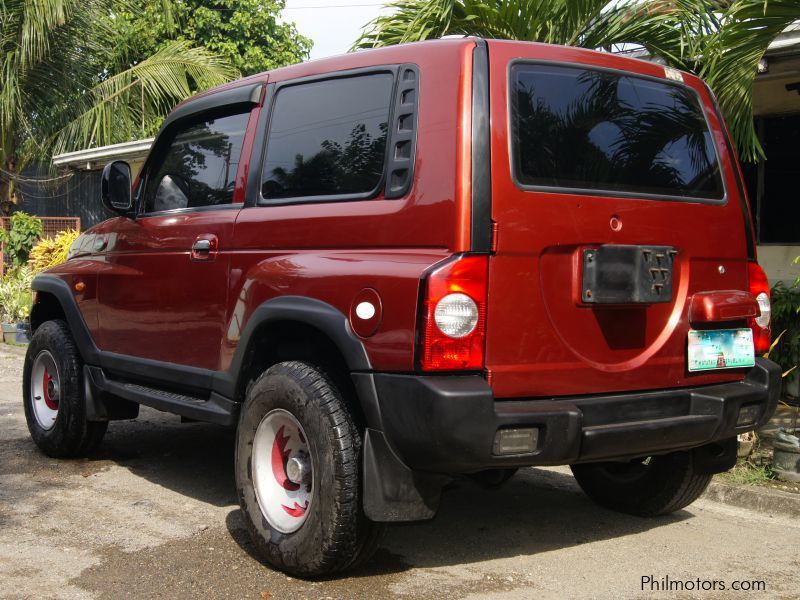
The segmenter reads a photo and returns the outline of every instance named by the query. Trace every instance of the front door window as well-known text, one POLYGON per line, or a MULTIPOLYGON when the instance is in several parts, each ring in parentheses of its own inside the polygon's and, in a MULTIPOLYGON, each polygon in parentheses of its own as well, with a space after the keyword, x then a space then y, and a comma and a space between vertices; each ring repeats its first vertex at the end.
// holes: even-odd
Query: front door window
POLYGON ((175 132, 168 146, 162 146, 160 166, 155 169, 148 181, 143 212, 148 213, 224 205, 232 202, 235 183, 249 113, 241 113, 193 123, 175 132))

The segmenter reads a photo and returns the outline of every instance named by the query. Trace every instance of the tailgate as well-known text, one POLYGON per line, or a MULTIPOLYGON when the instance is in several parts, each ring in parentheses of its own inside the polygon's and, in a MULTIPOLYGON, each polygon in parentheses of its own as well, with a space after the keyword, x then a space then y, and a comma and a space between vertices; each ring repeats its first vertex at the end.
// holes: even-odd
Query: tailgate
MULTIPOLYGON (((490 259, 486 362, 496 397, 571 395, 684 386, 743 379, 742 368, 691 373, 687 369, 688 304, 693 293, 720 290, 747 290, 748 232, 736 179, 736 166, 726 151, 724 132, 708 93, 699 80, 666 70, 660 65, 572 49, 533 44, 489 42, 492 137, 492 217, 497 229, 496 252, 490 259)), ((725 327, 746 327, 746 321, 727 321, 725 327)))

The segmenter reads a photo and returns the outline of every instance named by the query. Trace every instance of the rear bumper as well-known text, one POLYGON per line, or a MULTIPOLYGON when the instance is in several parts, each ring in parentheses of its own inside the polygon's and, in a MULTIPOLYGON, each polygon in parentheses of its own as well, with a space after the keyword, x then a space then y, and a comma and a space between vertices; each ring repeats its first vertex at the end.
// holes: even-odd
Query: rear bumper
POLYGON ((479 376, 429 376, 382 374, 361 375, 355 380, 360 392, 369 390, 373 400, 367 416, 371 428, 381 431, 397 457, 412 470, 439 473, 466 473, 493 468, 565 464, 641 456, 694 448, 760 427, 772 416, 777 404, 780 387, 780 367, 760 357, 743 381, 700 387, 572 398, 496 401, 485 379, 479 376), (507 456, 493 455, 494 438, 499 428, 538 427, 538 445, 534 452, 507 456), (759 415, 755 423, 737 426, 739 411, 744 405, 757 405, 759 415))

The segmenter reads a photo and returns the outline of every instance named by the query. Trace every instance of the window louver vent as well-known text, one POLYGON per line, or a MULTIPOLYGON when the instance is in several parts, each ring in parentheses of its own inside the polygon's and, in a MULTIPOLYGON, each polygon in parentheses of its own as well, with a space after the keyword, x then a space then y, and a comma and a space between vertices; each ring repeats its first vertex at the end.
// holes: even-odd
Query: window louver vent
POLYGON ((413 180, 416 138, 419 81, 419 73, 417 67, 412 65, 402 65, 399 71, 399 78, 393 114, 393 121, 389 142, 390 146, 385 193, 385 198, 399 198, 406 194, 413 180))

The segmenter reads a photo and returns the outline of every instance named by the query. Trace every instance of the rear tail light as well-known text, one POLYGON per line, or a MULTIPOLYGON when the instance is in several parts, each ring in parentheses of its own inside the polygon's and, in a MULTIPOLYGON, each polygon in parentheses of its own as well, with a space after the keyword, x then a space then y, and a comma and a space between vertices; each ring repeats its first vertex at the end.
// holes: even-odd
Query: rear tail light
POLYGON ((760 312, 759 316, 751 319, 749 325, 752 329, 756 354, 763 354, 769 351, 771 340, 771 307, 769 282, 763 269, 755 262, 748 262, 749 291, 756 298, 760 312))
POLYGON ((420 336, 418 348, 418 367, 426 371, 477 370, 483 368, 484 358, 486 311, 488 257, 481 255, 463 255, 435 267, 425 278, 421 305, 420 336))

